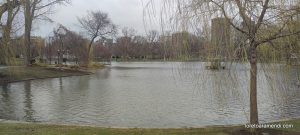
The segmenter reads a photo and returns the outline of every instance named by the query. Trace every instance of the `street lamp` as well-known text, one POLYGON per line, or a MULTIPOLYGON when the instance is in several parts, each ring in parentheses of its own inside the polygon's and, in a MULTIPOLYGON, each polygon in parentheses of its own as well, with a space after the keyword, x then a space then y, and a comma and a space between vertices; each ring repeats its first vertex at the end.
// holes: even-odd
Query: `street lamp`
POLYGON ((60 63, 60 58, 61 50, 57 50, 58 56, 57 64, 59 65, 60 63))
POLYGON ((60 39, 61 44, 60 49, 59 51, 58 49, 58 64, 60 64, 60 59, 62 58, 61 55, 63 55, 65 51, 64 52, 63 43, 63 38, 66 34, 67 33, 65 29, 61 26, 60 25, 57 31, 57 33, 60 39))
POLYGON ((65 58, 63 58, 66 65, 67 65, 67 61, 69 58, 70 50, 68 49, 64 52, 66 52, 66 54, 65 58))

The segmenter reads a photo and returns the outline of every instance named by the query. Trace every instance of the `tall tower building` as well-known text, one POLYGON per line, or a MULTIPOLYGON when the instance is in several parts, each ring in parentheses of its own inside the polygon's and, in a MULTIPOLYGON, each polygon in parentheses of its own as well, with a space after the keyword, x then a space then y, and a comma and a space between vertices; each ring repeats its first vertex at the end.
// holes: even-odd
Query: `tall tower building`
POLYGON ((231 38, 231 34, 230 25, 226 19, 224 18, 219 18, 221 17, 212 19, 211 28, 211 41, 213 48, 212 54, 214 57, 219 56, 220 56, 223 58, 227 57, 228 49, 230 45, 231 38))

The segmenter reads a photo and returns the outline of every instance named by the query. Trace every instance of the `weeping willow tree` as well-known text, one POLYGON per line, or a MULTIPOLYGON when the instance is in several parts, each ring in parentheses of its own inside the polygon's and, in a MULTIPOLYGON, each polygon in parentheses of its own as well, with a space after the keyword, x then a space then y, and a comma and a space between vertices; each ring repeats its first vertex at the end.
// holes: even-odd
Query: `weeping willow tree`
POLYGON ((150 18, 150 22, 158 22, 161 26, 162 33, 168 30, 177 31, 195 31, 201 28, 201 32, 204 38, 208 41, 206 47, 209 53, 210 54, 205 57, 218 56, 217 52, 228 58, 227 61, 245 62, 249 64, 249 72, 250 88, 249 92, 250 98, 250 124, 259 124, 257 102, 257 90, 258 62, 266 62, 264 63, 274 62, 279 63, 290 58, 292 52, 299 56, 299 43, 298 39, 300 32, 299 24, 300 20, 300 2, 297 0, 164 0, 162 3, 158 4, 154 0, 150 0, 146 5, 145 12, 145 16, 150 18), (219 17, 219 24, 218 22, 215 29, 214 27, 214 20, 219 17), (228 26, 230 28, 223 28, 228 26))
POLYGON ((19 12, 20 6, 20 2, 17 0, 6 0, 0 7, 0 19, 2 22, 3 19, 5 23, 3 24, 1 23, 1 27, 0 25, 2 31, 1 32, 2 36, 1 40, 0 49, 1 53, 0 54, 0 64, 10 65, 15 64, 14 57, 14 53, 12 49, 11 48, 11 35, 13 27, 13 22, 16 16, 19 12))

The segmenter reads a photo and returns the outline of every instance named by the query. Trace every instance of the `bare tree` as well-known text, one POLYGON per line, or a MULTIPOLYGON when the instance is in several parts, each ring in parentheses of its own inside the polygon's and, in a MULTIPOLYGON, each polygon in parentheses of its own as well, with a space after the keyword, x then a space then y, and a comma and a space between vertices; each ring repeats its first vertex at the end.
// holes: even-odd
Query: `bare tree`
POLYGON ((289 26, 297 17, 299 22, 300 6, 298 0, 200 0, 165 0, 163 6, 170 5, 162 8, 165 8, 169 7, 173 13, 167 13, 172 17, 165 19, 164 25, 167 22, 173 22, 175 29, 193 29, 191 23, 203 23, 204 26, 210 23, 202 21, 209 21, 218 17, 224 18, 230 26, 240 33, 244 39, 243 46, 246 54, 245 56, 251 67, 250 72, 250 124, 258 124, 257 93, 257 64, 259 59, 257 53, 258 47, 264 45, 274 46, 273 42, 284 39, 284 37, 289 37, 293 35, 298 35, 300 32, 300 28, 289 29, 289 26), (173 12, 174 7, 178 8, 173 12))
POLYGON ((19 0, 15 0, 9 1, 11 0, 6 0, 6 3, 3 3, 0 7, 0 18, 2 18, 2 16, 5 12, 11 8, 13 9, 19 7, 21 5, 19 0))
POLYGON ((22 4, 24 8, 25 26, 24 43, 26 50, 25 64, 28 65, 30 64, 31 58, 32 57, 31 54, 30 50, 31 46, 31 34, 33 21, 36 19, 39 19, 50 20, 47 16, 47 14, 51 13, 52 9, 53 11, 53 6, 59 4, 65 4, 70 2, 70 0, 23 0, 22 3, 22 4))
POLYGON ((158 40, 159 36, 159 32, 155 30, 152 30, 148 32, 147 35, 148 42, 152 43, 156 43, 158 40))
POLYGON ((2 36, 3 36, 1 40, 1 50, 0 63, 7 64, 13 64, 13 53, 10 46, 11 37, 12 27, 13 21, 15 17, 19 11, 20 7, 19 8, 20 4, 19 1, 15 0, 7 0, 5 1, 7 2, 0 6, 0 20, 2 20, 2 16, 4 13, 8 13, 6 15, 6 23, 4 24, 1 23, 0 28, 1 26, 2 32, 2 36))
POLYGON ((132 47, 132 41, 134 37, 137 33, 137 31, 133 28, 124 27, 122 30, 122 37, 120 37, 117 39, 117 43, 119 47, 119 50, 123 53, 121 53, 124 58, 126 59, 130 58, 133 48, 132 50, 133 45, 132 47))
POLYGON ((123 37, 129 37, 132 38, 135 34, 136 36, 137 31, 133 28, 124 27, 122 30, 123 37))
POLYGON ((68 61, 72 61, 80 65, 86 65, 86 61, 88 61, 88 55, 86 45, 89 41, 82 36, 75 32, 70 30, 64 26, 63 25, 59 25, 56 29, 53 30, 53 37, 50 37, 49 41, 50 41, 49 45, 47 47, 48 51, 49 49, 48 59, 52 57, 50 56, 54 56, 61 57, 62 53, 64 53, 68 55, 69 56, 68 61), (61 30, 65 32, 64 33, 60 33, 57 31, 61 31, 61 30), (62 50, 62 52, 58 52, 58 50, 62 50))
MULTIPOLYGON (((116 27, 112 22, 109 17, 108 14, 101 11, 91 11, 85 16, 81 18, 78 18, 78 20, 81 26, 89 37, 90 41, 88 45, 88 53, 91 54, 92 45, 97 38, 104 38, 108 36, 111 36, 117 33, 117 31, 116 27)), ((90 57, 89 55, 88 61, 91 62, 90 57)))
POLYGON ((159 46, 158 42, 159 36, 159 32, 155 30, 151 30, 147 33, 147 37, 149 50, 151 50, 151 57, 154 58, 159 54, 159 46))

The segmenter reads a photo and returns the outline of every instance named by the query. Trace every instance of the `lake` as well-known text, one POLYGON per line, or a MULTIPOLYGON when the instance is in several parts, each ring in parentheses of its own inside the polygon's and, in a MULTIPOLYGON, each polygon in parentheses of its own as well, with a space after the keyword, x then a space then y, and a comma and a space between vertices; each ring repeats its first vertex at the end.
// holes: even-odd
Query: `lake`
MULTIPOLYGON (((249 119, 249 65, 237 63, 227 63, 228 70, 213 71, 205 69, 206 63, 196 62, 127 62, 122 63, 114 63, 105 69, 99 70, 94 75, 70 77, 28 81, 8 84, 0 87, 0 119, 48 123, 91 125, 107 127, 129 127, 152 128, 167 128, 198 127, 210 125, 220 125, 243 124, 248 123, 249 119)), ((300 88, 296 85, 299 69, 278 64, 270 64, 266 65, 260 64, 258 74, 258 100, 259 116, 260 122, 267 122, 300 117, 300 88)))

